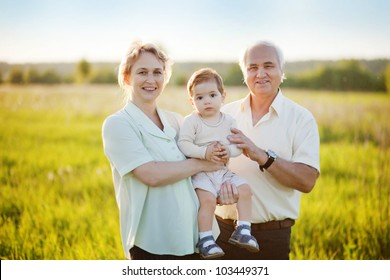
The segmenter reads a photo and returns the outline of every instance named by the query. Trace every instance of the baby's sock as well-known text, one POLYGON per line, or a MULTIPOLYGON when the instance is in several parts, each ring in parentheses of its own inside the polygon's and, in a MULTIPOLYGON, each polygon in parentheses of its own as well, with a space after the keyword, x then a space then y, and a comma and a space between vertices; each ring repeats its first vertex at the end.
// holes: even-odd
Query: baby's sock
MULTIPOLYGON (((242 221, 238 220, 237 222, 237 226, 245 225, 249 226, 249 229, 242 229, 240 233, 244 235, 252 235, 250 230, 251 224, 250 222, 246 221, 242 221)), ((254 247, 258 247, 257 243, 253 240, 252 239, 248 241, 248 245, 249 244, 254 247)))
MULTIPOLYGON (((251 227, 251 223, 247 221, 243 221, 239 220, 237 222, 237 226, 243 225, 247 225, 247 226, 251 227)), ((240 233, 246 235, 251 235, 251 231, 247 229, 242 229, 240 233)))
MULTIPOLYGON (((208 236, 212 236, 212 231, 207 231, 203 232, 199 232, 199 235, 200 239, 201 239, 208 236)), ((220 253, 218 252, 223 252, 221 248, 219 247, 215 247, 211 249, 210 249, 209 253, 211 254, 220 253)), ((207 240, 203 245, 203 247, 207 247, 207 246, 215 244, 215 241, 213 240, 207 240)))
MULTIPOLYGON (((251 227, 251 223, 248 221, 244 221, 238 220, 237 222, 237 226, 244 225, 249 225, 247 226, 251 227)), ((244 235, 251 235, 251 231, 247 229, 242 229, 240 233, 244 235)), ((256 246, 256 242, 252 240, 251 241, 250 239, 248 243, 255 247, 256 246)))

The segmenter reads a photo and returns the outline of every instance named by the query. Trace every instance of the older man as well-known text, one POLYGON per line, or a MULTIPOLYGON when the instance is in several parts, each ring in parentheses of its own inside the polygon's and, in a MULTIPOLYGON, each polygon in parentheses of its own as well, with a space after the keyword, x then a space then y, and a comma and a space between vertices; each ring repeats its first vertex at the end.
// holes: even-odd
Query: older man
MULTIPOLYGON (((319 161, 319 136, 316 121, 309 111, 284 96, 280 88, 284 78, 283 68, 284 64, 283 54, 279 48, 270 42, 259 42, 247 48, 240 62, 241 69, 250 92, 245 98, 225 105, 222 110, 235 118, 239 129, 233 129, 229 140, 243 150, 243 156, 231 159, 229 166, 232 171, 245 178, 252 188, 253 196, 251 229, 253 234, 259 242, 260 250, 257 254, 239 249, 229 244, 229 238, 234 229, 236 213, 232 210, 232 205, 218 206, 216 212, 217 218, 221 232, 217 242, 225 252, 225 259, 289 259, 291 229, 299 214, 301 194, 310 192, 313 188, 319 175, 320 166, 319 161)), ((226 184, 222 191, 220 200, 224 205, 229 203, 227 198, 236 193, 234 186, 230 190, 226 184)))

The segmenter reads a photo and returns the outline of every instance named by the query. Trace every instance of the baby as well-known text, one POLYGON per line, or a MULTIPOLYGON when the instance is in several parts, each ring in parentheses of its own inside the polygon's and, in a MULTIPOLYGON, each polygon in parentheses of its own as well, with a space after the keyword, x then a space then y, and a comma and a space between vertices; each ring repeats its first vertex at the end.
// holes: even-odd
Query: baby
MULTIPOLYGON (((219 112, 226 95, 222 78, 214 69, 204 68, 195 72, 188 81, 187 88, 193 106, 195 111, 186 117, 180 130, 178 145, 182 152, 188 157, 204 159, 212 161, 228 161, 228 158, 240 155, 242 151, 228 141, 227 136, 231 134, 230 128, 235 127, 235 120, 229 115, 219 112)), ((256 240, 251 234, 251 200, 252 192, 246 181, 226 168, 213 172, 202 172, 192 176, 192 182, 200 202, 198 216, 199 238, 198 246, 201 258, 208 259, 223 257, 224 252, 216 243, 212 234, 212 224, 220 188, 225 181, 229 181, 236 186, 239 194, 237 205, 238 220, 236 228, 229 240, 230 243, 254 252, 259 251, 259 246, 256 240)))

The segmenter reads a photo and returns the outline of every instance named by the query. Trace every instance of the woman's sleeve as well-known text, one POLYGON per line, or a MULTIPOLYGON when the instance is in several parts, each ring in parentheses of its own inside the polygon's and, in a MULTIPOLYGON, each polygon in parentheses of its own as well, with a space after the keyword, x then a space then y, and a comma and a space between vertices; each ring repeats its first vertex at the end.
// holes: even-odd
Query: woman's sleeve
POLYGON ((142 140, 142 133, 137 129, 127 120, 117 115, 114 115, 107 118, 103 124, 102 132, 104 152, 112 165, 116 168, 121 176, 123 176, 133 170, 137 167, 148 162, 153 161, 153 158, 147 150, 142 140))

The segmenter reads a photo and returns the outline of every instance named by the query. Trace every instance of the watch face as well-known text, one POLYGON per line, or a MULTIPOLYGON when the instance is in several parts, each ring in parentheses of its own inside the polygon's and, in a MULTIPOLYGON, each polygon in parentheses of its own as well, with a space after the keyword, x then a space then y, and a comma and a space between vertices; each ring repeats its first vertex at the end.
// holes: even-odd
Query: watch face
POLYGON ((271 157, 275 159, 276 157, 277 159, 277 156, 275 152, 271 150, 267 150, 267 154, 271 157))

